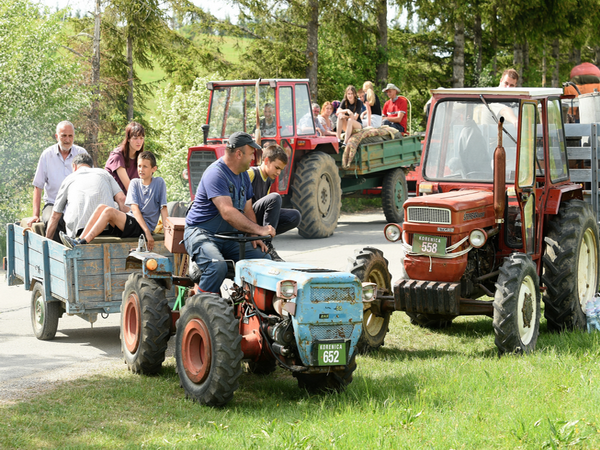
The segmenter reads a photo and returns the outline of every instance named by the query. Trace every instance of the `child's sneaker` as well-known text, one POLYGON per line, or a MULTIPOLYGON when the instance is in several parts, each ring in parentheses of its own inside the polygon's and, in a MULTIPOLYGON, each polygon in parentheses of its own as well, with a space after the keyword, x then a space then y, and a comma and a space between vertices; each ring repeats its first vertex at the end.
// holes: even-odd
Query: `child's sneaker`
POLYGON ((78 240, 72 238, 60 230, 59 235, 60 239, 64 246, 65 246, 70 249, 72 249, 79 244, 78 240))

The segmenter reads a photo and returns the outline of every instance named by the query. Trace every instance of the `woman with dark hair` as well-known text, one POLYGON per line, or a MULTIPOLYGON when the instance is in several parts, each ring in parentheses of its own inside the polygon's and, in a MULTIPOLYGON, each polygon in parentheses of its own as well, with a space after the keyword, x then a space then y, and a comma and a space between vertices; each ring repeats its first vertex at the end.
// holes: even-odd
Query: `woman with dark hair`
POLYGON ((344 96, 337 113, 338 120, 337 127, 337 134, 338 140, 340 140, 342 131, 345 131, 345 137, 343 145, 347 144, 354 130, 358 130, 362 129, 362 122, 360 116, 362 111, 363 103, 358 97, 356 89, 353 85, 350 85, 346 88, 344 96))
POLYGON ((130 122, 125 129, 125 138, 117 148, 111 152, 104 168, 113 176, 126 195, 131 179, 135 178, 139 178, 137 167, 137 160, 138 156, 144 149, 145 128, 137 122, 130 122))

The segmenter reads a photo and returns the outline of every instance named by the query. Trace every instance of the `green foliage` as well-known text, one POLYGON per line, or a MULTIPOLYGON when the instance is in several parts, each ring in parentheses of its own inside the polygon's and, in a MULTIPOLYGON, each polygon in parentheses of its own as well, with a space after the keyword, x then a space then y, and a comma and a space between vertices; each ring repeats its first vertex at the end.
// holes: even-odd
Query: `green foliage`
POLYGON ((38 159, 43 149, 53 143, 56 124, 63 120, 75 121, 78 110, 89 100, 81 84, 80 67, 65 56, 62 13, 50 14, 42 13, 29 0, 5 0, 0 5, 0 180, 0 238, 3 243, 6 223, 19 219, 31 207, 28 203, 38 159))
POLYGON ((202 125, 205 124, 208 110, 209 92, 206 88, 207 81, 216 81, 221 79, 218 74, 214 74, 209 77, 197 78, 190 90, 186 92, 181 86, 174 86, 168 85, 158 91, 156 98, 157 104, 157 115, 150 120, 157 133, 156 143, 162 147, 162 151, 158 155, 159 175, 165 179, 169 201, 190 201, 190 196, 188 184, 181 176, 183 170, 187 167, 187 158, 188 148, 197 145, 201 145, 203 141, 202 125))

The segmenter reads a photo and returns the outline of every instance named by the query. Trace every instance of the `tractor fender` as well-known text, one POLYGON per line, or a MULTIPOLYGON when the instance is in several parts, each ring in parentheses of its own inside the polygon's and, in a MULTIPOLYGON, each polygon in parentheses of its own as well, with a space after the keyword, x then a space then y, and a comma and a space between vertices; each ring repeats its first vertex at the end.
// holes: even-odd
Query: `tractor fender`
POLYGON ((162 282, 167 289, 170 289, 172 285, 173 263, 168 257, 153 252, 133 251, 128 255, 126 262, 126 269, 130 269, 141 270, 143 277, 157 280, 162 282))
POLYGON ((583 196, 582 187, 578 184, 565 184, 551 188, 548 193, 548 197, 544 214, 551 215, 557 215, 561 204, 572 199, 579 199, 583 200, 583 196))

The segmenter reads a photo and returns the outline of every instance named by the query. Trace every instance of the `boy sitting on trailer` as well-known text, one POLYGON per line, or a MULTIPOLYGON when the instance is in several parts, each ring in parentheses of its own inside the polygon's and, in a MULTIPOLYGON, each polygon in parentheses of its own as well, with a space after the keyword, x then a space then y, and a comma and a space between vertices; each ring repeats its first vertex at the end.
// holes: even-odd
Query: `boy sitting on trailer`
POLYGON ((165 181, 159 177, 154 178, 153 175, 157 168, 155 156, 150 151, 143 151, 138 158, 138 173, 141 178, 131 180, 125 204, 131 208, 131 212, 125 213, 106 205, 99 205, 85 227, 79 239, 75 239, 61 232, 60 237, 64 245, 70 248, 80 245, 89 243, 105 229, 108 224, 111 235, 122 238, 137 237, 144 234, 147 241, 147 247, 150 252, 154 248, 154 242, 152 234, 161 215, 164 224, 167 216, 167 201, 165 181))

